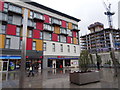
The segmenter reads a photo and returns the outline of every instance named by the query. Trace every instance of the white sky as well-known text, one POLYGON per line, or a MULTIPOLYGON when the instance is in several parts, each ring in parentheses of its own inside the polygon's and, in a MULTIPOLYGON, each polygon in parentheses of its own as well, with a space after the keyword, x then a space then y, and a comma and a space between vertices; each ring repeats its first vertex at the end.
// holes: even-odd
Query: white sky
MULTIPOLYGON (((75 17, 79 19, 81 19, 81 21, 79 23, 79 27, 81 31, 80 32, 81 34, 79 35, 84 35, 88 33, 89 33, 89 31, 87 27, 91 24, 93 24, 95 22, 100 22, 104 24, 105 28, 108 28, 108 23, 107 16, 104 15, 104 13, 106 10, 103 4, 103 0, 32 0, 33 1, 34 1, 46 6, 59 11, 69 15, 75 17)), ((112 11, 116 13, 113 17, 113 28, 114 26, 117 30, 118 26, 118 1, 120 1, 120 0, 109 0, 109 1, 112 5, 112 11)), ((107 3, 108 5, 107 1, 108 0, 104 0, 107 3)))

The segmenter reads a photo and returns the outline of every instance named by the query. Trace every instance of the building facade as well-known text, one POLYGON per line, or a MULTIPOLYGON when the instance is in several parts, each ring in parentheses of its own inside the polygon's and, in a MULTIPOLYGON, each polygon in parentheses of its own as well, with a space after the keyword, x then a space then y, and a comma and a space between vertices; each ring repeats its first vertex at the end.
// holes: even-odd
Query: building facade
POLYGON ((96 52, 100 53, 103 52, 101 53, 105 52, 109 52, 111 49, 111 44, 112 44, 111 42, 110 33, 112 33, 112 39, 113 45, 115 50, 120 50, 120 30, 118 29, 119 30, 114 29, 110 29, 108 28, 104 29, 104 25, 101 23, 97 22, 95 23, 90 25, 88 28, 89 29, 91 33, 87 35, 81 36, 81 49, 86 49, 90 51, 92 53, 96 53, 96 52))
POLYGON ((80 52, 79 40, 79 36, 78 23, 80 20, 71 16, 65 14, 34 2, 23 2, 22 0, 12 1, 6 0, 4 1, 0 1, 0 6, 1 4, 0 11, 0 19, 1 23, 0 28, 0 48, 2 52, 1 51, 0 60, 0 64, 2 67, 1 69, 0 67, 0 71, 4 71, 13 70, 20 64, 21 58, 22 39, 23 17, 24 17, 23 12, 25 8, 28 9, 27 37, 27 41, 26 52, 27 53, 26 58, 26 65, 29 65, 29 63, 34 63, 38 64, 39 63, 40 68, 44 68, 53 67, 54 63, 56 68, 61 68, 65 66, 73 66, 78 65, 78 60, 80 52))

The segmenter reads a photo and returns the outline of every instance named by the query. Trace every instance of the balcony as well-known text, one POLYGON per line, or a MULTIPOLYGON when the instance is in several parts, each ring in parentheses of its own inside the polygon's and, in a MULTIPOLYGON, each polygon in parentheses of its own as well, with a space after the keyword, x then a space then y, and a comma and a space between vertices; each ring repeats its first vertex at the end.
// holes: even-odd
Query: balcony
POLYGON ((72 30, 81 31, 79 30, 77 25, 72 25, 73 30, 72 28, 72 30))
POLYGON ((46 31, 53 32, 54 30, 52 26, 48 24, 44 24, 44 30, 46 31))
POLYGON ((53 25, 57 25, 61 26, 61 21, 57 19, 53 18, 52 19, 52 23, 53 25))
POLYGON ((8 10, 11 12, 19 14, 22 14, 22 8, 14 5, 10 4, 8 10))
POLYGON ((28 20, 28 27, 34 28, 34 24, 35 24, 32 20, 28 20))
POLYGON ((64 28, 60 28, 60 33, 64 35, 68 35, 67 31, 68 30, 64 28))
POLYGON ((33 19, 38 20, 44 21, 45 19, 43 15, 39 13, 34 12, 33 17, 33 19))
POLYGON ((0 21, 4 21, 7 22, 8 18, 7 14, 3 13, 0 12, 0 21))

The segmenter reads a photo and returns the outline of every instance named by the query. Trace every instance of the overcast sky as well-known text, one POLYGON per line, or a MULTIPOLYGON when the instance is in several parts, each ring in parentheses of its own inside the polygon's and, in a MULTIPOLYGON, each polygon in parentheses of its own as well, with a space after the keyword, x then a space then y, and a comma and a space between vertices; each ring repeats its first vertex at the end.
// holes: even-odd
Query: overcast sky
MULTIPOLYGON (((104 24, 105 28, 109 27, 108 26, 108 21, 107 16, 104 15, 104 13, 106 10, 103 4, 103 1, 105 1, 108 5, 107 1, 108 3, 108 0, 33 0, 34 1, 46 6, 59 11, 69 15, 75 17, 82 20, 79 22, 79 26, 81 31, 80 32, 80 36, 81 34, 84 35, 87 33, 89 33, 89 31, 87 27, 91 24, 95 22, 100 22, 104 24)), ((118 28, 118 1, 120 1, 120 0, 109 0, 109 1, 112 5, 112 11, 116 13, 113 17, 113 26, 116 28, 118 28)))

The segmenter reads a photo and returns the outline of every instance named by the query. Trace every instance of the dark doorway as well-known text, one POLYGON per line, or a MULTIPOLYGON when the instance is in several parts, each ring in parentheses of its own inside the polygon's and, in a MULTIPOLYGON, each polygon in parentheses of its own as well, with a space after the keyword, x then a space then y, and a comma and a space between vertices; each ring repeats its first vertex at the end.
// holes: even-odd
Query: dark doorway
POLYGON ((48 67, 51 67, 52 69, 52 60, 48 59, 48 67))
POLYGON ((66 59, 65 62, 65 66, 70 66, 70 59, 66 59))
POLYGON ((56 68, 63 68, 63 60, 56 60, 56 68))

